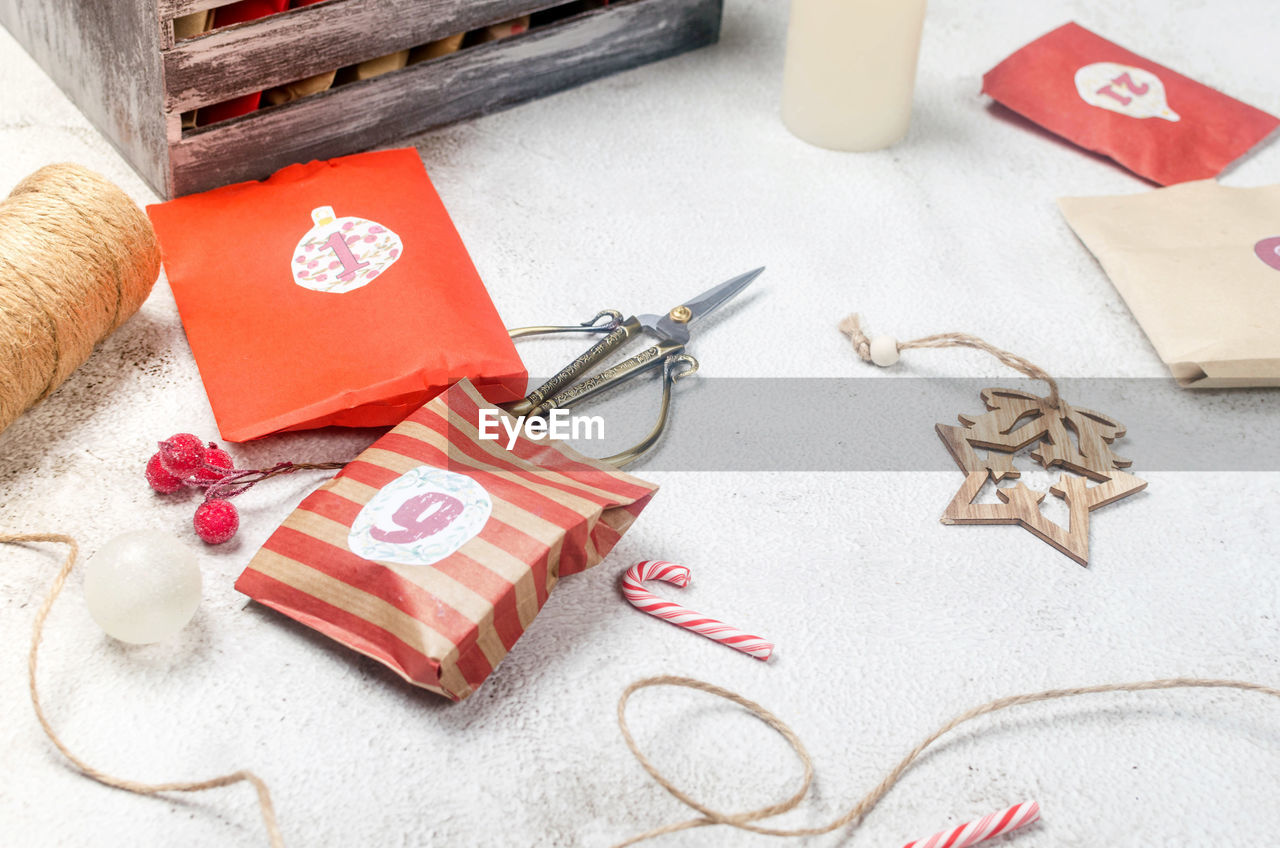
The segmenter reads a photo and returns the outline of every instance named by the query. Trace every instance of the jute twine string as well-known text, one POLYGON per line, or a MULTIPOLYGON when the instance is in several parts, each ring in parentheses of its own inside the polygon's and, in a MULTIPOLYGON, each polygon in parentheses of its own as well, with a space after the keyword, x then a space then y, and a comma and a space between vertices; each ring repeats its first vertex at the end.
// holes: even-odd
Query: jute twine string
MULTIPOLYGON (((996 699, 973 708, 949 720, 913 748, 885 777, 847 812, 826 825, 806 828, 773 828, 753 823, 795 809, 807 795, 814 777, 812 759, 798 735, 778 717, 759 704, 722 687, 691 678, 676 676, 656 676, 635 681, 623 691, 617 706, 617 721, 626 744, 640 764, 662 788, 701 815, 694 818, 656 828, 617 844, 614 848, 624 848, 662 835, 698 827, 721 825, 768 836, 791 837, 823 835, 859 821, 881 801, 932 744, 958 727, 977 718, 1012 707, 1091 694, 1163 690, 1184 688, 1233 689, 1280 698, 1280 689, 1253 682, 1210 678, 1176 678, 1051 690, 996 699), (631 732, 625 714, 630 697, 639 690, 659 686, 684 687, 723 698, 747 710, 784 738, 804 766, 800 787, 785 800, 745 813, 724 813, 698 802, 667 779, 640 749, 631 732)), ((38 658, 45 622, 78 558, 78 546, 74 538, 64 534, 32 533, 28 534, 0 534, 0 543, 58 543, 68 546, 67 555, 35 617, 28 659, 28 687, 33 710, 45 734, 64 757, 86 776, 104 785, 147 796, 170 792, 198 792, 247 781, 255 788, 271 848, 284 848, 269 789, 263 780, 252 772, 243 770, 201 781, 179 781, 151 784, 115 777, 88 764, 71 751, 52 728, 40 700, 37 681, 38 658)))
POLYGON ((869 792, 848 811, 828 824, 816 827, 787 829, 766 827, 752 823, 794 809, 806 795, 813 778, 812 760, 794 731, 762 706, 726 689, 691 678, 674 676, 659 676, 638 680, 626 688, 618 702, 618 723, 627 746, 645 769, 662 788, 702 815, 695 818, 651 830, 618 844, 615 848, 622 848, 666 834, 697 827, 723 825, 759 834, 782 837, 814 836, 829 833, 859 821, 879 803, 924 752, 940 738, 966 722, 1011 707, 1090 694, 1149 691, 1186 688, 1231 689, 1257 693, 1280 698, 1280 690, 1257 683, 1225 679, 1177 678, 1051 690, 996 699, 971 709, 949 720, 917 745, 869 792), (803 766, 804 773, 799 790, 786 800, 754 811, 732 814, 714 810, 692 799, 663 776, 638 747, 627 724, 625 710, 630 697, 641 689, 659 686, 685 687, 724 698, 742 707, 780 734, 795 751, 803 766))
MULTIPOLYGON (((1060 400, 1058 384, 1052 376, 1025 358, 999 348, 978 337, 963 333, 940 333, 904 342, 896 342, 898 352, 910 349, 963 347, 983 351, 993 356, 1005 366, 1022 373, 1032 379, 1044 381, 1051 391, 1046 400, 1051 408, 1058 409, 1060 400)), ((864 361, 871 362, 871 340, 862 329, 859 314, 850 314, 839 323, 839 329, 850 338, 853 348, 864 361)))
POLYGON ((0 432, 31 406, 48 396, 88 358, 94 347, 139 309, 160 272, 160 251, 147 216, 120 188, 92 171, 71 163, 45 166, 22 181, 0 205, 0 331, 0 432))
POLYGON ((71 751, 57 734, 46 716, 39 696, 37 681, 38 653, 45 623, 54 602, 59 595, 78 558, 78 545, 72 537, 62 534, 37 533, 33 534, 0 534, 0 543, 24 543, 47 542, 65 544, 69 549, 66 557, 36 615, 28 658, 28 681, 30 698, 37 718, 45 734, 64 757, 86 776, 107 786, 146 796, 169 792, 195 792, 218 788, 240 782, 249 782, 256 791, 264 822, 272 848, 283 848, 283 842, 269 790, 264 781, 252 772, 243 770, 201 781, 179 781, 151 784, 116 777, 91 766, 71 751))

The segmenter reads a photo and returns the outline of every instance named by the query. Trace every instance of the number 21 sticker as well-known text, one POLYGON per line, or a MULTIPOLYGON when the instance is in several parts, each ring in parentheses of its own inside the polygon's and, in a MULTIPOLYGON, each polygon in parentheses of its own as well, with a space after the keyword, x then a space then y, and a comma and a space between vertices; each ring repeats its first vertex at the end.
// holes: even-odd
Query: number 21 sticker
POLYGON ((1075 73, 1075 84, 1082 99, 1091 105, 1139 119, 1154 117, 1173 122, 1181 121, 1181 116, 1169 107, 1163 82, 1155 74, 1141 68, 1108 62, 1102 62, 1083 66, 1075 73))
POLYGON ((386 227, 369 220, 353 217, 337 218, 332 207, 324 206, 312 210, 314 226, 302 237, 294 251, 291 266, 294 281, 301 287, 321 292, 344 293, 365 286, 387 271, 401 257, 403 246, 398 235, 386 227))

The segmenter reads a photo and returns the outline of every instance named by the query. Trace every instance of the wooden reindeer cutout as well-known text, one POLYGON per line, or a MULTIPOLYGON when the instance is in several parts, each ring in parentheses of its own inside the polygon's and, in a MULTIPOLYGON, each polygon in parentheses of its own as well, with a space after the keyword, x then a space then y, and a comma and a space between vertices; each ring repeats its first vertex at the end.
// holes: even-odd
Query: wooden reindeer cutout
POLYGON ((913 349, 968 348, 988 353, 1006 366, 1050 387, 1046 398, 1010 389, 984 389, 981 395, 989 411, 977 417, 959 415, 960 426, 937 424, 936 429, 966 478, 940 520, 945 524, 1019 524, 1084 566, 1088 564, 1090 511, 1142 490, 1148 483, 1124 471, 1132 462, 1111 452, 1110 444, 1125 433, 1121 424, 1099 413, 1070 406, 1061 399, 1057 380, 1034 363, 970 334, 953 332, 936 334, 904 342, 885 335, 869 337, 862 328, 860 316, 851 313, 839 325, 860 358, 885 368, 896 364, 902 351, 913 349), (989 479, 994 483, 1021 476, 1013 463, 1013 454, 1035 443, 1031 456, 1046 469, 1060 468, 1064 471, 1049 491, 1068 505, 1069 519, 1066 529, 1045 517, 1040 508, 1047 493, 1034 491, 1020 481, 1015 486, 995 488, 1000 503, 973 503, 989 479))
POLYGON ((1084 566, 1089 562, 1089 512, 1144 489, 1148 483, 1124 471, 1132 462, 1116 455, 1109 446, 1125 432, 1121 424, 1099 413, 1070 406, 1065 402, 1008 389, 985 389, 981 395, 989 411, 981 416, 958 416, 963 427, 938 423, 936 429, 966 478, 940 520, 945 524, 1019 524, 1084 566), (1046 493, 1034 491, 1020 481, 1016 486, 996 489, 1000 504, 973 504, 988 478, 995 482, 1020 476, 1012 461, 1014 453, 1038 441, 1030 456, 1047 469, 1058 467, 1065 469, 1049 492, 1067 502, 1070 521, 1066 529, 1044 516, 1040 507, 1046 493))

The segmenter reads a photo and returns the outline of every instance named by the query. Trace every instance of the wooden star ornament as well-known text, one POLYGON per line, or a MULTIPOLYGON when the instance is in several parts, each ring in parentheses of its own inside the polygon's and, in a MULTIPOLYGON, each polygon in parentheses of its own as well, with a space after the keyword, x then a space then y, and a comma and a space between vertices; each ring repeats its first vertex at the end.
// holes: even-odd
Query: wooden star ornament
POLYGON ((1113 453, 1110 443, 1124 436, 1124 426, 1103 414, 1070 406, 1064 401, 1007 389, 984 389, 981 395, 989 412, 978 416, 959 415, 960 426, 937 424, 937 431, 966 478, 940 520, 945 524, 1019 524, 1083 566, 1089 563, 1089 512, 1145 489, 1147 482, 1122 470, 1133 463, 1113 453), (1047 493, 1034 491, 1020 481, 1014 486, 995 489, 1000 503, 973 503, 989 478, 994 483, 1021 476, 1013 463, 1014 453, 1038 442, 1030 456, 1047 469, 1060 468, 1064 470, 1049 492, 1067 502, 1070 518, 1067 529, 1045 517, 1040 508, 1047 493))

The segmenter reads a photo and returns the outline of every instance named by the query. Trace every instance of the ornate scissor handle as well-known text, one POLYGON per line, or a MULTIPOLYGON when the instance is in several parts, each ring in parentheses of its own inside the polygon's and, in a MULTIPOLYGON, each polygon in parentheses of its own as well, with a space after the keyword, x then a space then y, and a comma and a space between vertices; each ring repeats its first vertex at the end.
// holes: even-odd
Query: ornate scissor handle
POLYGON ((581 333, 610 332, 618 328, 624 322, 624 317, 621 312, 611 309, 601 311, 587 321, 577 325, 559 326, 533 326, 509 329, 509 336, 513 339, 543 334, 562 333, 581 333), (609 318, 608 322, 601 324, 601 318, 609 318))
POLYGON ((678 353, 666 357, 663 362, 663 390, 658 420, 647 436, 634 447, 600 460, 620 468, 633 462, 654 447, 663 433, 668 420, 671 398, 671 389, 674 383, 696 372, 699 367, 698 359, 686 353, 678 353))
POLYGON ((533 391, 524 400, 504 406, 513 415, 536 415, 544 403, 572 384, 592 368, 602 362, 642 329, 637 318, 622 319, 620 313, 610 310, 598 313, 592 321, 576 327, 535 327, 509 331, 512 337, 554 332, 599 332, 608 329, 607 334, 590 348, 549 380, 533 391), (611 319, 608 324, 597 326, 594 322, 606 316, 611 319))

